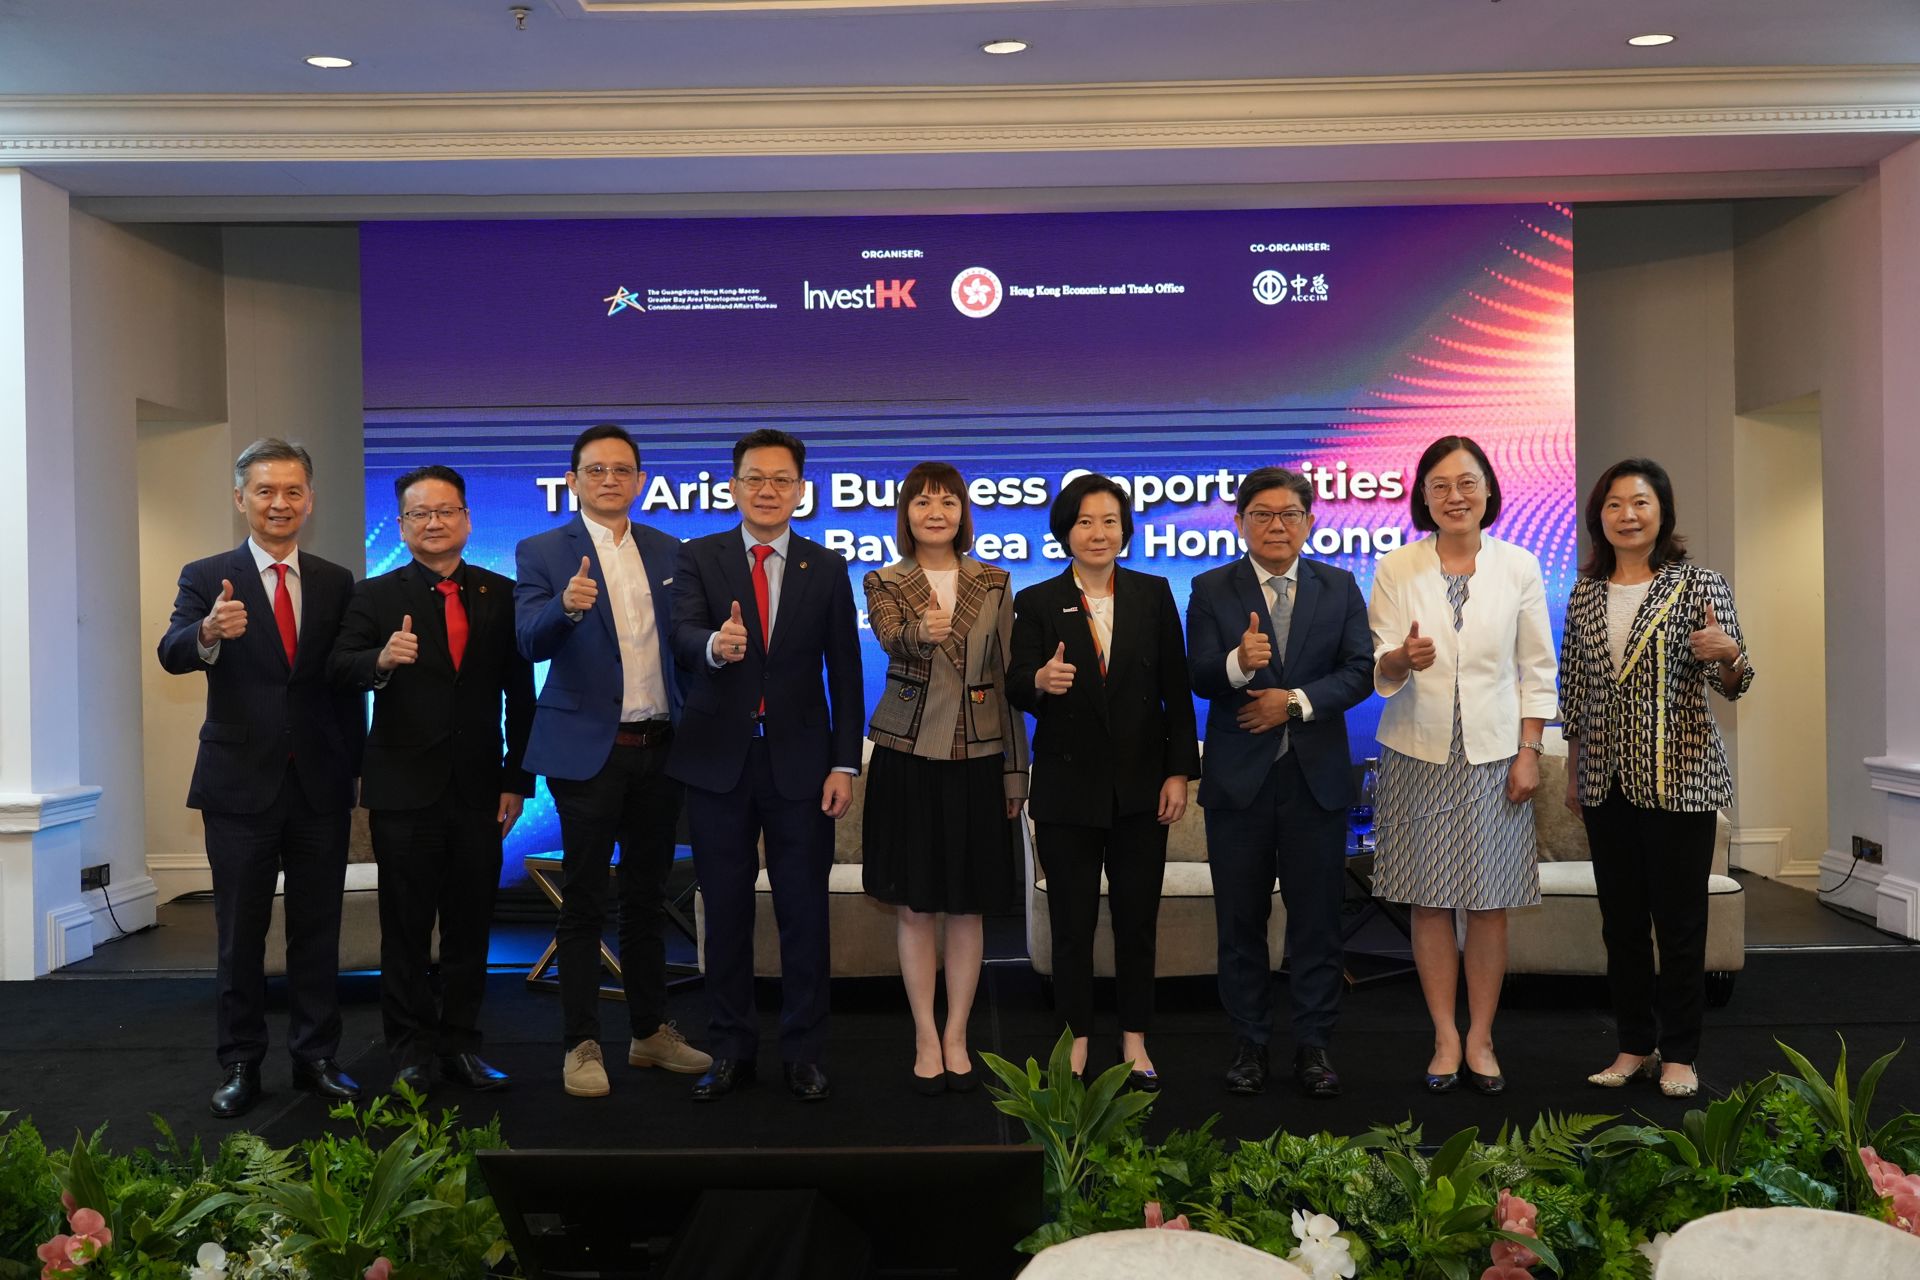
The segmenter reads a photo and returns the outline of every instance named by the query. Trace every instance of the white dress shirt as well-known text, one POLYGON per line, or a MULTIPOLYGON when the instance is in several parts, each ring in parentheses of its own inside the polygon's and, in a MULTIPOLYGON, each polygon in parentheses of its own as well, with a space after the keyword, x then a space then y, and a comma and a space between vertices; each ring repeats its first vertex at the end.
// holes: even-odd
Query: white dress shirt
POLYGON ((670 706, 661 665, 657 622, 648 575, 629 522, 623 522, 619 535, 591 518, 585 522, 599 558, 621 658, 623 677, 621 723, 669 719, 670 706))
MULTIPOLYGON (((775 552, 766 558, 765 571, 768 581, 768 606, 766 611, 764 641, 769 645, 776 623, 788 550, 791 538, 791 527, 782 530, 781 535, 763 545, 748 531, 743 523, 739 529, 742 539, 750 577, 754 562, 753 548, 760 545, 772 546, 775 552)), ((716 668, 724 664, 717 656, 716 644, 719 634, 717 630, 710 635, 707 650, 709 664, 716 668)), ((743 624, 751 628, 751 622, 747 620, 743 603, 743 624)))
MULTIPOLYGON (((253 556, 269 606, 268 623, 274 618, 270 608, 277 592, 278 576, 272 570, 276 564, 285 563, 288 569, 285 579, 293 610, 296 638, 302 625, 302 589, 300 583, 299 553, 297 547, 290 551, 284 562, 278 561, 250 536, 246 544, 253 556)), ((201 660, 210 665, 217 663, 222 643, 218 639, 210 646, 199 646, 196 642, 201 660)), ((249 627, 260 621, 249 616, 249 627)), ((236 599, 239 593, 236 586, 236 599)))
MULTIPOLYGON (((1270 574, 1250 554, 1247 559, 1267 601, 1270 623, 1274 604, 1281 598, 1281 592, 1287 592, 1294 606, 1298 604, 1298 577, 1300 561, 1297 554, 1283 574, 1270 574)), ((1237 689, 1246 687, 1257 673, 1246 671, 1240 661, 1237 645, 1227 655, 1227 672, 1231 686, 1237 689)), ((1309 699, 1300 689, 1291 689, 1301 706, 1303 720, 1313 720, 1313 710, 1309 699)), ((1275 657, 1283 659, 1284 655, 1276 651, 1275 657)))

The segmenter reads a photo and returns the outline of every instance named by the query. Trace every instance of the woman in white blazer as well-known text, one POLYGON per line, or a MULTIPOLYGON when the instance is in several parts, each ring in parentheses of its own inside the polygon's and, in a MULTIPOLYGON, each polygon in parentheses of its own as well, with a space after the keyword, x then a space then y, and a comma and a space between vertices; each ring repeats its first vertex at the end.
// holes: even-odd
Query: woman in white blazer
POLYGON ((1478 1092, 1496 1095, 1506 1087, 1493 1047, 1492 1029, 1507 958, 1506 908, 1540 903, 1531 798, 1538 785, 1538 758, 1545 721, 1557 715, 1555 652, 1539 563, 1532 552, 1484 533, 1501 511, 1499 482, 1482 448, 1465 436, 1448 436, 1431 444, 1420 459, 1410 497, 1413 524, 1432 535, 1384 556, 1377 565, 1369 613, 1375 651, 1375 689, 1386 701, 1378 736, 1383 748, 1376 799, 1375 895, 1411 906, 1413 951, 1436 1036, 1425 1085, 1436 1094, 1455 1088, 1462 1077, 1478 1092), (1465 966, 1470 1022, 1463 1042, 1455 1017, 1460 959, 1454 927, 1455 910, 1466 912, 1465 966))

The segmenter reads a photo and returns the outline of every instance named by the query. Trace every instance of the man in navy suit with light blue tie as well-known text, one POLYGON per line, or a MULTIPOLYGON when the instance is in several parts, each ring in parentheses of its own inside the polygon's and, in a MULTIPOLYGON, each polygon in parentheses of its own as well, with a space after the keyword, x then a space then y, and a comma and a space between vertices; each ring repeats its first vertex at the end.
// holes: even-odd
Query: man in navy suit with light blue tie
POLYGON ((1311 482, 1278 466, 1250 472, 1237 491, 1235 521, 1250 554, 1195 578, 1188 609, 1188 656, 1194 690, 1210 701, 1199 802, 1205 811, 1218 937, 1218 991, 1239 1041, 1225 1080, 1231 1092, 1253 1095, 1264 1090, 1268 1068, 1272 980, 1266 940, 1272 888, 1277 877, 1284 895, 1297 1083, 1310 1097, 1337 1097, 1340 1082, 1327 1054, 1342 985, 1341 932, 1346 821, 1354 790, 1344 713, 1372 692, 1372 643, 1364 600, 1351 573, 1300 557, 1313 527, 1311 482))
POLYGON ((562 527, 521 541, 516 552, 515 616, 519 647, 526 659, 550 664, 538 701, 522 767, 547 778, 563 834, 563 904, 557 935, 565 1053, 562 1083, 570 1096, 601 1097, 611 1092, 599 1041, 600 949, 613 848, 620 845, 620 964, 632 1033, 627 1063, 697 1075, 711 1065, 708 1056, 689 1045, 665 1018, 664 893, 674 854, 682 788, 665 769, 682 703, 671 650, 670 590, 681 544, 669 535, 630 520, 629 511, 645 483, 638 445, 614 423, 589 427, 575 440, 567 482, 581 512, 562 527))
POLYGON ((705 905, 705 954, 714 1062, 693 1088, 695 1101, 713 1101, 754 1081, 758 1037, 752 954, 759 845, 762 839, 779 929, 782 994, 780 1045, 787 1087, 802 1102, 823 1101, 830 1091, 823 1067, 829 978, 828 889, 834 822, 846 813, 861 760, 865 712, 856 616, 845 561, 839 554, 793 533, 789 522, 804 495, 804 444, 785 432, 763 428, 742 438, 734 447, 732 493, 743 519, 739 527, 691 541, 683 548, 674 583, 674 650, 689 679, 686 706, 671 756, 670 773, 687 785, 696 870, 705 905))

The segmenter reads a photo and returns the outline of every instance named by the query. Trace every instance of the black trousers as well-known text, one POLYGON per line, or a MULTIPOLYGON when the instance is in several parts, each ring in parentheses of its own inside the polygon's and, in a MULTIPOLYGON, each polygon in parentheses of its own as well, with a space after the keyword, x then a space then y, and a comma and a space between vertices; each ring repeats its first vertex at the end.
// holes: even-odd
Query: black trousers
POLYGON ((1346 811, 1322 809, 1313 796, 1294 752, 1274 761, 1249 807, 1240 810, 1208 808, 1205 817, 1217 931, 1218 987, 1222 1004, 1237 1036, 1264 1045, 1272 1032, 1272 980, 1267 943, 1272 887, 1277 877, 1286 907, 1286 936, 1293 1035, 1297 1046, 1327 1047, 1334 1029, 1343 985, 1341 912, 1344 896, 1346 811))
POLYGON ((1582 807, 1591 848, 1620 1052, 1643 1056, 1658 1049, 1665 1061, 1693 1064, 1699 1051, 1705 1000, 1704 970, 1708 917, 1708 889, 1716 822, 1714 812, 1675 812, 1642 808, 1627 801, 1616 781, 1602 805, 1582 807), (1654 947, 1658 943, 1657 977, 1654 947))
POLYGON ((818 793, 797 801, 780 795, 774 783, 765 739, 755 738, 737 787, 725 793, 688 789, 695 866, 705 908, 705 988, 710 1001, 710 1051, 717 1057, 752 1060, 758 1052, 759 1030, 754 997, 753 947, 758 849, 762 836, 779 936, 781 971, 780 1051, 783 1061, 817 1063, 824 1059, 829 1009, 830 952, 828 882, 832 861, 833 821, 821 811, 818 793))
POLYGON ((1036 849, 1047 881, 1049 918, 1052 931, 1055 999, 1059 1019, 1078 1037, 1091 1035, 1094 942, 1099 910, 1101 871, 1105 868, 1114 945, 1116 1000, 1120 1030, 1145 1033, 1151 1029, 1157 947, 1157 923, 1169 831, 1150 813, 1116 817, 1111 828, 1035 822, 1036 849))
POLYGON ((342 1031, 337 992, 340 924, 351 810, 318 810, 311 806, 290 761, 278 795, 268 809, 250 815, 203 811, 206 846, 211 870, 217 933, 217 1054, 222 1066, 263 1061, 269 1045, 265 1016, 265 946, 277 876, 285 875, 286 972, 289 991, 289 1051, 302 1063, 336 1056, 342 1031))
POLYGON ((619 896, 619 952, 631 1032, 637 1039, 653 1035, 665 1020, 665 885, 672 863, 683 787, 664 773, 672 738, 670 733, 650 747, 614 746, 601 772, 586 780, 547 779, 560 822, 563 848, 563 903, 556 935, 565 1047, 600 1038, 600 946, 605 924, 612 857, 616 843, 620 849, 619 896))
POLYGON ((451 785, 434 804, 419 809, 370 811, 370 831, 380 875, 379 911, 381 924, 382 1010, 385 1039, 395 1068, 424 1065, 435 1055, 478 1051, 481 1041, 478 1019, 484 993, 492 911, 502 865, 502 843, 497 805, 463 801, 451 785), (441 996, 437 1002, 430 977, 432 941, 436 921, 440 932, 441 996))

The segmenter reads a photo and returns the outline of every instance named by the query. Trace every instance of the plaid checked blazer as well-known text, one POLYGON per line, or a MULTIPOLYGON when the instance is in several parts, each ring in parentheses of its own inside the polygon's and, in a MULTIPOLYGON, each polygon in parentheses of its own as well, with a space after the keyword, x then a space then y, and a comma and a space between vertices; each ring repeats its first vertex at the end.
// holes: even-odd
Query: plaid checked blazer
MULTIPOLYGON (((1617 776, 1626 800, 1639 807, 1680 812, 1714 811, 1732 802, 1732 782, 1724 746, 1707 701, 1708 687, 1723 691, 1720 662, 1697 661, 1688 642, 1692 632, 1703 627, 1709 601, 1721 626, 1746 650, 1730 589, 1718 572, 1682 561, 1661 566, 1630 626, 1624 673, 1615 673, 1608 641, 1605 581, 1583 576, 1577 581, 1567 605, 1560 659, 1563 736, 1580 743, 1579 788, 1583 805, 1601 805, 1617 776)), ((1744 695, 1755 678, 1750 657, 1732 698, 1744 695)))
POLYGON ((884 689, 871 717, 868 736, 875 744, 930 759, 958 760, 1003 754, 1006 798, 1023 800, 1027 794, 1028 746, 1024 726, 1005 699, 1005 680, 1013 617, 1013 601, 1008 572, 962 555, 958 560, 952 633, 937 647, 926 639, 921 617, 934 599, 926 574, 910 556, 866 575, 864 581, 871 630, 889 657, 884 689))

